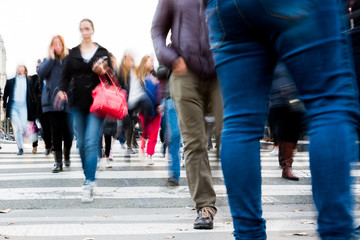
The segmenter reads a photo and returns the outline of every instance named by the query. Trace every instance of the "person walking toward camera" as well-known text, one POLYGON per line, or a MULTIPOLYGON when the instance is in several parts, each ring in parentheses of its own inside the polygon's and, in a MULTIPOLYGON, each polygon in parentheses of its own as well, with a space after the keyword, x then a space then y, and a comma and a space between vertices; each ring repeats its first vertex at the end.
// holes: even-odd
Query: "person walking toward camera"
POLYGON ((89 112, 90 107, 93 101, 92 94, 92 90, 100 83, 99 76, 106 73, 103 62, 97 60, 106 58, 107 65, 111 67, 109 52, 103 47, 93 41, 92 36, 94 33, 94 25, 92 21, 88 19, 83 19, 80 23, 80 30, 82 38, 81 44, 71 49, 65 63, 61 80, 58 86, 54 105, 56 109, 61 109, 64 103, 68 101, 75 120, 75 126, 77 134, 77 140, 83 169, 85 177, 83 185, 83 191, 82 202, 93 202, 93 189, 96 185, 96 180, 95 176, 98 159, 98 145, 102 129, 103 119, 89 112), (69 89, 70 80, 72 83, 72 90, 69 99, 67 93, 69 89))
POLYGON ((222 117, 222 104, 219 86, 217 80, 209 44, 204 15, 200 13, 199 1, 189 0, 160 0, 157 7, 153 20, 151 32, 156 54, 159 61, 172 70, 169 82, 171 97, 174 101, 176 110, 178 114, 181 134, 183 138, 186 170, 187 178, 191 196, 195 203, 198 216, 194 223, 194 229, 213 229, 213 220, 217 210, 215 206, 216 194, 214 190, 207 149, 207 140, 205 128, 205 113, 209 103, 215 108, 215 117, 218 121, 218 129, 221 129, 222 117), (171 29, 171 46, 166 46, 166 38, 171 29))
POLYGON ((16 72, 16 77, 11 79, 7 80, 4 91, 3 102, 3 108, 6 113, 6 117, 10 118, 16 142, 19 150, 17 155, 21 155, 24 153, 23 146, 23 142, 24 136, 27 131, 27 121, 35 121, 35 111, 34 109, 35 101, 33 96, 32 85, 28 76, 28 72, 26 66, 22 65, 18 65, 16 72))
POLYGON ((58 35, 52 38, 49 48, 49 57, 43 61, 38 70, 39 78, 45 80, 44 90, 42 92, 42 105, 43 113, 48 113, 50 120, 51 129, 53 146, 53 150, 55 154, 55 164, 52 170, 53 173, 58 173, 63 170, 63 154, 64 156, 65 166, 70 167, 70 150, 72 145, 73 135, 73 121, 71 116, 67 111, 67 106, 57 112, 54 108, 55 91, 61 79, 62 75, 65 57, 68 55, 68 51, 65 45, 65 42, 62 36, 58 35), (64 140, 64 149, 61 145, 64 140))

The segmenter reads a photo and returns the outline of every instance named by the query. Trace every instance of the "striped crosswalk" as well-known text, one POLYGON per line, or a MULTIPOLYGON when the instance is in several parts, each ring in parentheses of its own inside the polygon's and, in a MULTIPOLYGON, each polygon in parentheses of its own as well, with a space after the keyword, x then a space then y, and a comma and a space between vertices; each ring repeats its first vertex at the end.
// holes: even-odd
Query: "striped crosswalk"
MULTIPOLYGON (((53 162, 52 155, 45 156, 41 141, 37 155, 31 154, 31 145, 25 145, 25 155, 16 156, 16 144, 3 143, 0 152, 0 210, 11 209, 9 213, 0 213, 0 239, 5 236, 11 239, 138 239, 232 239, 232 221, 228 205, 221 167, 215 156, 214 150, 209 152, 212 171, 217 198, 218 213, 215 218, 214 229, 210 231, 195 231, 192 227, 192 223, 195 218, 195 213, 186 180, 186 172, 182 167, 181 174, 180 187, 167 187, 167 172, 168 161, 160 156, 160 145, 156 145, 156 152, 154 156, 155 166, 148 166, 139 159, 137 155, 133 155, 130 162, 125 161, 123 150, 118 142, 114 142, 112 152, 115 160, 111 162, 112 168, 97 172, 98 185, 94 193, 94 202, 85 205, 81 201, 83 175, 80 158, 76 148, 72 149, 71 157, 72 165, 59 174, 50 173, 53 162)), ((276 157, 270 155, 268 151, 261 151, 263 184, 262 189, 262 198, 264 209, 264 216, 267 220, 268 239, 305 239, 316 239, 316 213, 312 202, 308 152, 298 152, 295 158, 294 171, 300 178, 300 182, 293 182, 280 178, 281 174, 276 157)), ((360 185, 354 184, 353 188, 358 200, 360 195, 360 185)), ((360 171, 354 169, 351 175, 360 176, 360 171)), ((356 210, 356 216, 360 215, 356 210)))

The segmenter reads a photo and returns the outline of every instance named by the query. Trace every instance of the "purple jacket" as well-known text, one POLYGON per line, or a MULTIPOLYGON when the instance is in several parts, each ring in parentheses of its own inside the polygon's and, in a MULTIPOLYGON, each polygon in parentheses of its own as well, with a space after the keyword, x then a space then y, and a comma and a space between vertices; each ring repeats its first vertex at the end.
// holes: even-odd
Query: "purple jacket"
POLYGON ((151 32, 156 55, 160 63, 164 64, 166 67, 171 68, 173 63, 179 56, 183 57, 189 69, 201 79, 207 80, 214 79, 216 75, 214 67, 214 62, 210 48, 208 36, 208 31, 205 20, 205 15, 203 11, 200 11, 200 1, 196 0, 159 0, 153 21, 151 32), (171 28, 171 45, 166 47, 166 38, 170 30, 171 28))

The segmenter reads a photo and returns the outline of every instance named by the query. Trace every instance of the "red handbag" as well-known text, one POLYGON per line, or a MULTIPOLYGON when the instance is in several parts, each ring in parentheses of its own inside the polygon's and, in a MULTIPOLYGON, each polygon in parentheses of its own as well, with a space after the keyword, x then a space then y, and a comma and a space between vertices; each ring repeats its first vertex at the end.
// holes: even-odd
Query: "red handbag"
POLYGON ((90 108, 90 113, 91 113, 101 118, 113 120, 123 119, 128 113, 128 107, 127 102, 126 91, 117 87, 114 82, 110 76, 108 72, 106 74, 111 81, 112 85, 106 85, 106 76, 99 76, 100 84, 94 88, 92 92, 93 102, 90 108))

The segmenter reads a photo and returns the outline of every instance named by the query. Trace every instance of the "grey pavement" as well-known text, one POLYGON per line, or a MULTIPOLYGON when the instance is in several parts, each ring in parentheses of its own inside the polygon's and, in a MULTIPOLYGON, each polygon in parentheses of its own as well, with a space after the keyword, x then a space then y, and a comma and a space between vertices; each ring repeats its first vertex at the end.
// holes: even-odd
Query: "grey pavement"
MULTIPOLYGON (((25 155, 16 156, 17 148, 13 142, 1 143, 0 158, 0 211, 10 209, 8 213, 0 213, 0 239, 24 239, 28 240, 57 239, 94 239, 98 240, 119 239, 135 240, 140 239, 220 239, 224 240, 233 239, 232 233, 233 227, 220 165, 215 156, 215 151, 210 151, 209 156, 217 198, 218 213, 215 218, 213 230, 194 230, 192 226, 196 213, 187 187, 186 174, 182 167, 180 187, 173 188, 167 187, 167 158, 162 158, 160 152, 160 144, 156 145, 155 166, 148 166, 136 155, 132 155, 130 164, 125 161, 124 152, 118 141, 114 141, 112 152, 114 159, 111 163, 112 167, 97 173, 98 185, 95 191, 94 202, 86 204, 80 202, 83 177, 78 151, 73 147, 71 155, 72 165, 61 173, 55 174, 50 172, 54 161, 52 155, 45 156, 43 142, 39 141, 38 154, 31 154, 31 144, 25 145, 25 155)), ((300 178, 300 182, 293 182, 281 178, 281 171, 278 166, 276 156, 271 156, 268 148, 261 151, 263 184, 263 215, 267 222, 268 239, 284 240, 289 239, 318 239, 316 231, 316 214, 311 195, 311 179, 309 169, 308 153, 298 151, 295 158, 294 171, 300 178)), ((354 188, 358 201, 360 193, 360 188, 357 182, 354 188)), ((359 171, 353 171, 353 175, 360 175, 359 171)), ((355 211, 355 215, 359 218, 360 211, 355 211)))

